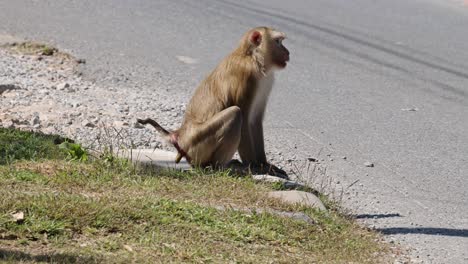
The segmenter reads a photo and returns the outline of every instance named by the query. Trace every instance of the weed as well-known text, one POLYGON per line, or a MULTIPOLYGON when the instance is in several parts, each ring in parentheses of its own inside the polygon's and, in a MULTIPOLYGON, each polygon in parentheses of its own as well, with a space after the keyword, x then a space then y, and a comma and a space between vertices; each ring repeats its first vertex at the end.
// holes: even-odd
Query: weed
POLYGON ((68 159, 72 160, 83 161, 87 161, 88 159, 88 155, 81 145, 76 143, 72 143, 65 141, 59 145, 59 148, 64 150, 66 151, 68 155, 68 159))

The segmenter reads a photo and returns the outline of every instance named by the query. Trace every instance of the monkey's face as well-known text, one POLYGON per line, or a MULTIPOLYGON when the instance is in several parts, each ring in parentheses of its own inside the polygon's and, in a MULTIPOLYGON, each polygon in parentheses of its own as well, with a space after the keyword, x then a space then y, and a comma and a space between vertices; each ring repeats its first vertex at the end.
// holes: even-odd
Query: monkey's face
POLYGON ((270 46, 271 54, 271 60, 274 66, 275 66, 280 69, 282 69, 286 67, 289 60, 289 52, 287 48, 282 43, 285 38, 285 34, 281 32, 274 32, 271 36, 270 46))
POLYGON ((275 40, 276 47, 273 58, 273 63, 278 67, 281 69, 285 68, 287 65, 288 60, 289 62, 289 52, 287 48, 282 44, 282 40, 280 39, 275 39, 274 42, 275 40))

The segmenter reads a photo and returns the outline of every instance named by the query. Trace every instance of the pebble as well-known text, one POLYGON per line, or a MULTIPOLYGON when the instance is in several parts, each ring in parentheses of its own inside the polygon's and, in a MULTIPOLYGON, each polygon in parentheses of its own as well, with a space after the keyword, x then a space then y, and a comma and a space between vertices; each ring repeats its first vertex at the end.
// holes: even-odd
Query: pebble
POLYGON ((76 108, 82 105, 81 104, 80 102, 72 102, 71 105, 73 108, 76 108))
POLYGON ((81 64, 85 64, 86 62, 86 60, 84 59, 79 58, 81 59, 76 59, 76 63, 81 64))
POLYGON ((95 126, 95 124, 86 119, 82 121, 81 124, 83 127, 87 127, 94 128, 95 126))
POLYGON ((114 121, 113 124, 115 128, 117 128, 128 127, 129 125, 129 123, 125 121, 114 121))
POLYGON ((374 163, 367 161, 364 163, 365 168, 366 167, 374 167, 374 163))
POLYGON ((32 119, 31 120, 30 124, 34 126, 36 125, 40 125, 40 117, 38 115, 34 115, 32 119))
POLYGON ((59 84, 56 86, 58 90, 63 90, 70 87, 70 84, 68 83, 63 83, 59 84))

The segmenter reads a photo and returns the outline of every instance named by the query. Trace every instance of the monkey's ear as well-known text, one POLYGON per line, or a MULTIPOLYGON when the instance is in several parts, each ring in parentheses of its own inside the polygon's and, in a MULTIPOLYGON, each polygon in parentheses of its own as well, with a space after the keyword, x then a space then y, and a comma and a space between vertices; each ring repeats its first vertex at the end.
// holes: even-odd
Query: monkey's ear
POLYGON ((252 32, 249 39, 251 43, 257 46, 259 46, 262 40, 262 36, 260 32, 259 31, 256 31, 252 32))

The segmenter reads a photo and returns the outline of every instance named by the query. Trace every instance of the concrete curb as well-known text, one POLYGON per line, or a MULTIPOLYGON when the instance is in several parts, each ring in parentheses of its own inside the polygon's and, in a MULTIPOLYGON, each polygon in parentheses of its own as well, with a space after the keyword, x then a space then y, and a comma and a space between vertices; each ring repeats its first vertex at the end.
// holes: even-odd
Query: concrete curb
POLYGON ((168 151, 157 149, 131 149, 129 150, 120 150, 116 153, 119 157, 131 160, 131 161, 145 165, 153 166, 163 168, 185 170, 187 170, 191 168, 190 164, 183 158, 179 163, 175 163, 176 153, 168 151))

